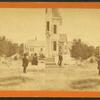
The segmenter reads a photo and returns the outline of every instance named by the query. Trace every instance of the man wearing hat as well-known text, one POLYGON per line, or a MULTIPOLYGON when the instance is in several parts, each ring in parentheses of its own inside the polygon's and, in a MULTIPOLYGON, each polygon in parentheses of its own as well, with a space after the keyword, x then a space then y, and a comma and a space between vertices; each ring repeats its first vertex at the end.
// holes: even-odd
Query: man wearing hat
POLYGON ((22 60, 23 72, 24 73, 26 73, 26 70, 28 65, 28 61, 27 54, 24 54, 24 56, 22 60))
POLYGON ((62 52, 59 52, 58 57, 58 65, 61 66, 62 66, 63 57, 62 52))
POLYGON ((98 69, 98 73, 100 76, 100 54, 97 59, 98 69))

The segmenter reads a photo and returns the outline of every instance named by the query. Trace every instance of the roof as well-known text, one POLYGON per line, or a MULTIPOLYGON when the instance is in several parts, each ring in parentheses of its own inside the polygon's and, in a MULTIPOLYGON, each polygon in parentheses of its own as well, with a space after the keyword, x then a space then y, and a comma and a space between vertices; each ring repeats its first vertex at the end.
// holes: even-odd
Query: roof
POLYGON ((46 41, 34 40, 29 40, 27 43, 27 45, 35 47, 45 47, 46 45, 46 41))

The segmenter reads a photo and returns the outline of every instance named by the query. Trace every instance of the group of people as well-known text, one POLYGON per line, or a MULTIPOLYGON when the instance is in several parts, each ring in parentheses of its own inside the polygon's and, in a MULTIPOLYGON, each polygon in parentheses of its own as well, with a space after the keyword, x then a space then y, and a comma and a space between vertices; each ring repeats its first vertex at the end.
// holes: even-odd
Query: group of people
MULTIPOLYGON (((23 73, 26 73, 27 68, 30 60, 29 59, 27 54, 24 54, 22 61, 23 71, 23 73)), ((31 57, 31 65, 38 65, 38 58, 37 53, 33 53, 35 54, 31 57)), ((60 53, 58 57, 58 65, 61 66, 62 66, 63 57, 60 53)))
MULTIPOLYGON (((23 72, 23 73, 27 73, 26 72, 29 62, 29 60, 27 54, 24 54, 24 56, 22 60, 23 72)), ((34 53, 33 57, 32 55, 31 64, 34 65, 38 65, 38 60, 37 53, 34 53)))
MULTIPOLYGON (((28 60, 27 54, 24 54, 24 56, 22 60, 23 72, 24 73, 26 73, 26 70, 29 63, 29 58, 28 60)), ((31 64, 34 65, 38 65, 38 58, 37 53, 34 53, 33 57, 32 55, 31 64)), ((59 54, 58 59, 58 65, 61 66, 62 66, 63 58, 62 54, 59 54)), ((100 74, 100 56, 98 57, 96 58, 98 59, 96 59, 98 67, 97 66, 99 76, 100 74)))
POLYGON ((100 75, 100 55, 99 57, 98 55, 97 60, 98 68, 97 66, 98 71, 98 75, 100 75))

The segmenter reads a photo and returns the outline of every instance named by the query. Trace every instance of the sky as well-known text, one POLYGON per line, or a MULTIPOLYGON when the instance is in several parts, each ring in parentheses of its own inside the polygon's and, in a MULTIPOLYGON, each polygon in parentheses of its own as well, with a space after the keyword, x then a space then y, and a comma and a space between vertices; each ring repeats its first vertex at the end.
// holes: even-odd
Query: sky
MULTIPOLYGON (((0 8, 0 34, 1 36, 4 35, 9 39, 15 42, 21 43, 31 39, 34 39, 37 35, 37 39, 41 40, 45 40, 45 9, 43 8, 0 8)), ((68 41, 72 41, 75 38, 80 38, 85 42, 91 45, 99 45, 100 47, 100 9, 96 9, 74 8, 58 8, 59 12, 62 17, 62 33, 68 34, 67 35, 68 41)))

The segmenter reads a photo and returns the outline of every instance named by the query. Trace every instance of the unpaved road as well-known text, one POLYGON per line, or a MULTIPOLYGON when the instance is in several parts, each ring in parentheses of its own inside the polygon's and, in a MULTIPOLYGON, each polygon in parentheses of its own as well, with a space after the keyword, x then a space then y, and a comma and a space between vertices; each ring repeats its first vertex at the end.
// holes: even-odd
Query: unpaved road
POLYGON ((91 63, 93 64, 87 63, 83 65, 67 65, 64 67, 44 68, 44 64, 39 65, 39 67, 43 66, 41 67, 43 68, 37 68, 38 66, 34 67, 36 66, 29 65, 28 70, 27 68, 27 73, 22 73, 22 69, 21 62, 19 61, 13 61, 12 64, 11 64, 8 66, 4 64, 0 64, 0 90, 51 90, 56 91, 54 90, 67 91, 100 91, 100 75, 99 77, 97 71, 97 67, 96 63, 91 63))

